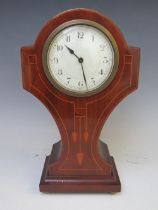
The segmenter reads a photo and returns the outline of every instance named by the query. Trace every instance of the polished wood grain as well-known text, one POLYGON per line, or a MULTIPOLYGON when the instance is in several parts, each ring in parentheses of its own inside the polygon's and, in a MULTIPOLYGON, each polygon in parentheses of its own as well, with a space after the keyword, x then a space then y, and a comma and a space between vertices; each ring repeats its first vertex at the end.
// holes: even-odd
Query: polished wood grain
POLYGON ((45 192, 117 192, 121 190, 120 182, 113 158, 110 156, 106 145, 98 140, 103 126, 109 115, 119 102, 138 87, 139 64, 140 56, 140 49, 138 48, 128 47, 128 46, 122 34, 116 25, 108 18, 93 10, 83 9, 75 9, 61 13, 48 22, 43 28, 39 34, 33 46, 27 47, 23 47, 21 50, 23 87, 39 99, 47 108, 53 117, 57 125, 61 135, 61 141, 54 145, 51 155, 46 158, 46 160, 40 184, 40 191, 45 192), (60 25, 68 21, 77 19, 84 19, 93 21, 103 26, 111 33, 117 43, 120 56, 118 70, 113 80, 108 87, 96 95, 80 98, 64 94, 55 88, 48 80, 44 72, 42 61, 42 53, 44 45, 49 35, 60 25))

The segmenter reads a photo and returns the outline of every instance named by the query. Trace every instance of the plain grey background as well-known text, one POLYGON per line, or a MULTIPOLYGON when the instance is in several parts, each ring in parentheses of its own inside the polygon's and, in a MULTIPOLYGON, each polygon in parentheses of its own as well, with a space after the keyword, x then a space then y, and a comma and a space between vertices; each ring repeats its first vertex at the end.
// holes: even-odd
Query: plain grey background
POLYGON ((157 150, 158 146, 158 69, 157 65, 158 57, 158 1, 154 0, 134 0, 130 1, 126 0, 111 0, 107 1, 103 0, 69 1, 63 0, 55 1, 25 0, 0 0, 0 209, 6 210, 45 209, 87 209, 103 209, 154 210, 158 209, 157 195, 158 179, 158 154, 157 150), (114 157, 122 184, 122 192, 113 195, 105 194, 61 194, 43 194, 38 191, 38 186, 45 158, 50 152, 52 144, 60 139, 60 135, 54 122, 47 110, 36 98, 29 93, 23 90, 21 79, 20 48, 25 45, 32 45, 41 28, 50 19, 55 15, 64 10, 81 7, 96 9, 111 18, 121 29, 127 41, 130 46, 136 46, 141 48, 141 57, 139 89, 123 100, 110 116, 102 131, 101 138, 109 144, 110 152, 114 157))

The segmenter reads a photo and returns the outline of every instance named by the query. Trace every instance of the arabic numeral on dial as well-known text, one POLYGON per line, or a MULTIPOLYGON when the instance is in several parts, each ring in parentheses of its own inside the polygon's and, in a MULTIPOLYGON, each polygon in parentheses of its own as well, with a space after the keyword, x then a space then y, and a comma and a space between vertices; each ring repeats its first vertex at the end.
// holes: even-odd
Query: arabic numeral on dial
POLYGON ((68 36, 67 34, 66 38, 66 42, 70 42, 71 39, 69 34, 68 36))
POLYGON ((102 68, 99 72, 100 75, 103 75, 103 70, 102 68))
POLYGON ((63 74, 62 69, 58 69, 58 75, 62 75, 63 74))
POLYGON ((92 83, 95 85, 96 82, 95 82, 94 78, 91 78, 92 83))
POLYGON ((71 78, 68 77, 67 80, 67 84, 69 84, 71 79, 71 78))
POLYGON ((59 58, 55 57, 53 59, 54 64, 57 64, 59 60, 57 59, 59 58))
POLYGON ((84 86, 83 82, 80 82, 79 80, 78 85, 79 87, 83 87, 84 86))
POLYGON ((99 47, 100 47, 100 51, 104 51, 106 46, 101 44, 99 47))
POLYGON ((94 42, 94 35, 92 35, 92 42, 94 42))
POLYGON ((78 39, 83 39, 84 37, 84 32, 78 32, 78 39))
POLYGON ((103 63, 108 63, 109 62, 107 57, 104 57, 103 59, 103 63))
POLYGON ((63 50, 63 46, 62 45, 58 45, 56 46, 57 50, 58 51, 62 51, 63 50))

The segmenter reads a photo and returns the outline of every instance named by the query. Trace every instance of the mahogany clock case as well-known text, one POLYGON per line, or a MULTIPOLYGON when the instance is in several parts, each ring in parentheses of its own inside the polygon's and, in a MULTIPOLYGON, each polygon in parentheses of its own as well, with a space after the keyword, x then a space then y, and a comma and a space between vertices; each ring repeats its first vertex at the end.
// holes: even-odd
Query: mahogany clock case
POLYGON ((21 48, 22 68, 22 73, 23 87, 38 98, 47 108, 53 117, 57 125, 61 135, 61 141, 54 145, 51 154, 46 159, 39 187, 41 192, 118 192, 122 189, 114 161, 110 155, 106 144, 99 140, 100 133, 105 122, 112 111, 121 100, 137 88, 138 84, 140 49, 128 46, 122 34, 116 25, 108 18, 94 10, 82 9, 74 9, 62 13, 56 16, 45 25, 39 34, 33 46, 25 47, 21 48), (83 97, 77 97, 66 94, 55 88, 48 79, 45 73, 42 60, 43 49, 46 41, 51 33, 58 27, 64 23, 74 20, 83 20, 81 19, 95 22, 99 24, 111 33, 117 45, 119 54, 119 62, 117 71, 115 76, 109 85, 100 92, 94 95, 83 97))

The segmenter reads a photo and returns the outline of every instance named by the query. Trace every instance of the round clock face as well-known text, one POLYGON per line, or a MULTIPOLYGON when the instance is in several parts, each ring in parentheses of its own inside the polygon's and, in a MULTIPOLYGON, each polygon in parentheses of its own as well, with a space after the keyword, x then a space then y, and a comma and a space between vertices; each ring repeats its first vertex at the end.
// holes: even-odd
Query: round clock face
POLYGON ((95 23, 90 21, 86 22, 83 21, 79 23, 70 22, 69 24, 65 24, 60 27, 53 33, 50 36, 46 42, 43 53, 43 60, 45 72, 48 78, 53 85, 61 91, 66 93, 70 95, 81 96, 86 96, 95 94, 99 92, 110 84, 116 72, 118 63, 118 53, 117 46, 113 38, 108 31, 107 31, 101 26, 95 23))

